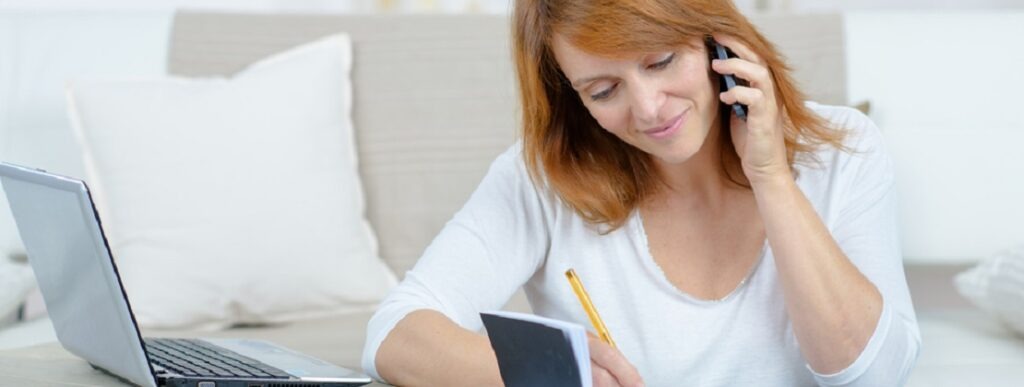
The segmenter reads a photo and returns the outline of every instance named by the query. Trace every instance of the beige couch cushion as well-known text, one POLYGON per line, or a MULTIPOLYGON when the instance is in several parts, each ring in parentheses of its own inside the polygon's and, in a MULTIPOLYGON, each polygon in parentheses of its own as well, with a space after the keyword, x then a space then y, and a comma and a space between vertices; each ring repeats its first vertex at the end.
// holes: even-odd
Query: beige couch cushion
MULTIPOLYGON (((175 17, 168 67, 173 74, 195 76, 231 74, 263 56, 339 31, 349 32, 353 42, 354 120, 362 179, 366 192, 368 217, 378 233, 381 256, 401 277, 415 262, 423 250, 466 199, 479 182, 493 158, 513 142, 517 130, 518 112, 508 38, 509 25, 506 17, 489 15, 260 15, 180 13, 175 17)), ((845 104, 845 68, 842 18, 838 15, 762 16, 753 19, 792 61, 797 79, 813 99, 824 103, 845 104)))
POLYGON ((354 41, 354 118, 362 178, 366 192, 368 217, 378 234, 381 254, 400 277, 415 262, 422 250, 478 183, 491 159, 512 143, 515 129, 515 97, 504 27, 497 18, 438 16, 428 18, 305 16, 256 16, 197 14, 179 14, 175 21, 169 67, 172 73, 186 75, 229 74, 260 57, 335 31, 347 31, 354 41))

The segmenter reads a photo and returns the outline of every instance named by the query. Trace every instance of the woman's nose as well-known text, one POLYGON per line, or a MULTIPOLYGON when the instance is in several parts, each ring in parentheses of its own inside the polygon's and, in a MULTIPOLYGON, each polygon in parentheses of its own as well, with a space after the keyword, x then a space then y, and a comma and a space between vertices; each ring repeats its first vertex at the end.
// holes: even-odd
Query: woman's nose
POLYGON ((660 124, 658 121, 658 113, 665 99, 665 94, 660 91, 655 82, 635 82, 632 89, 631 104, 631 113, 639 129, 643 130, 649 127, 660 124))

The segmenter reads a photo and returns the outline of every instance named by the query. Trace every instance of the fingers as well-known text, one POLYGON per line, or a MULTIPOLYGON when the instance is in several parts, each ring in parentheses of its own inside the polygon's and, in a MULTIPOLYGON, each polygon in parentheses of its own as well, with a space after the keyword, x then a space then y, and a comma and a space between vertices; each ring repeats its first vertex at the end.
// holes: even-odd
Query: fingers
MULTIPOLYGON (((732 36, 721 34, 713 34, 713 38, 718 42, 732 50, 739 57, 725 60, 712 60, 712 67, 715 71, 721 74, 733 74, 740 78, 749 82, 751 87, 762 89, 762 91, 769 91, 774 89, 771 73, 761 58, 745 44, 732 36)), ((774 95, 774 93, 765 93, 769 95, 774 95)))
POLYGON ((623 387, 613 375, 607 370, 600 366, 592 360, 591 363, 591 367, 594 387, 623 387))
POLYGON ((749 107, 762 107, 766 101, 765 94, 760 89, 748 87, 738 86, 726 92, 722 92, 720 95, 720 99, 723 103, 730 104, 738 103, 746 105, 749 107))
POLYGON ((721 74, 732 74, 749 82, 752 87, 769 87, 773 84, 770 71, 764 66, 743 59, 735 58, 725 60, 713 60, 711 65, 713 70, 721 74))
POLYGON ((712 34, 713 39, 731 50, 740 58, 758 64, 764 64, 763 60, 747 46, 737 39, 729 35, 719 34, 712 34))
POLYGON ((714 34, 713 38, 736 53, 738 57, 725 60, 712 60, 712 69, 721 74, 731 74, 748 82, 749 87, 737 86, 719 95, 722 101, 730 104, 738 102, 758 110, 769 107, 774 103, 774 85, 770 70, 764 64, 763 60, 747 46, 734 37, 720 34, 714 34))
MULTIPOLYGON (((600 340, 595 335, 588 334, 591 359, 596 366, 595 369, 601 369, 610 374, 611 377, 616 380, 618 384, 613 384, 627 387, 636 387, 643 386, 643 381, 635 367, 623 356, 621 352, 600 340)), ((604 376, 595 374, 595 378, 604 376)))
POLYGON ((728 104, 739 103, 758 109, 767 107, 774 103, 774 88, 770 72, 764 66, 741 59, 733 58, 733 59, 712 61, 712 69, 722 74, 732 74, 749 82, 749 86, 737 86, 720 94, 721 101, 728 104))

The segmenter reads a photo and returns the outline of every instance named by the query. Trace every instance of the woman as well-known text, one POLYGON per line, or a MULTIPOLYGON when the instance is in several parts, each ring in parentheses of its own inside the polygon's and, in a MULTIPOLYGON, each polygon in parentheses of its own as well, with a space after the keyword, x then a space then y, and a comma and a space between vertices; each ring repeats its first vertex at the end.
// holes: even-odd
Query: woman
POLYGON ((500 385, 496 359, 481 329, 478 312, 499 308, 523 285, 535 314, 590 325, 562 273, 576 269, 619 348, 591 338, 590 346, 595 386, 763 385, 768 386, 827 385, 882 386, 902 384, 918 356, 920 338, 902 268, 896 225, 892 169, 877 129, 865 116, 851 109, 804 102, 779 54, 727 0, 524 0, 515 2, 513 36, 524 124, 522 141, 499 157, 467 204, 444 229, 370 322, 363 367, 378 378, 400 385, 500 385), (733 50, 739 58, 709 61, 707 37, 733 50), (749 84, 719 93, 720 74, 732 74, 749 84), (748 106, 745 122, 729 112, 734 102, 748 106))

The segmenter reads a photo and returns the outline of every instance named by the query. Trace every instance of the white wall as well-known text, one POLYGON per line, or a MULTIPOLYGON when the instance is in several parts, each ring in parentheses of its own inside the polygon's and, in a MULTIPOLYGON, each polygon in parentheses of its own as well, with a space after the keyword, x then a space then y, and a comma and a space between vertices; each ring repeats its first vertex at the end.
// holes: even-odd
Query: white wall
MULTIPOLYGON (((67 11, 13 11, 0 9, 0 160, 38 167, 69 176, 83 177, 84 173, 80 152, 71 131, 65 108, 64 86, 68 80, 87 78, 157 77, 166 73, 166 57, 172 12, 168 11, 73 12, 67 11)), ((5 196, 0 196, 0 258, 12 247, 21 247, 5 196)))
POLYGON ((784 11, 843 11, 866 10, 917 10, 921 11, 934 10, 1004 9, 1011 8, 1024 8, 1024 0, 770 0, 773 4, 773 9, 784 11))
POLYGON ((75 9, 164 10, 179 8, 210 10, 224 10, 270 12, 353 12, 359 13, 388 11, 401 12, 505 12, 512 0, 0 0, 0 8, 43 9, 58 9, 62 10, 75 9))
POLYGON ((855 12, 847 16, 849 91, 851 101, 868 100, 872 102, 872 117, 885 134, 895 162, 901 202, 905 255, 910 261, 944 262, 970 261, 1012 246, 1024 244, 1024 117, 1020 114, 1024 107, 1024 46, 1019 41, 1024 35, 1024 11, 1006 12, 855 12))
POLYGON ((0 0, 0 8, 13 9, 58 10, 136 10, 171 10, 177 8, 212 10, 284 11, 373 11, 380 1, 376 0, 0 0))

